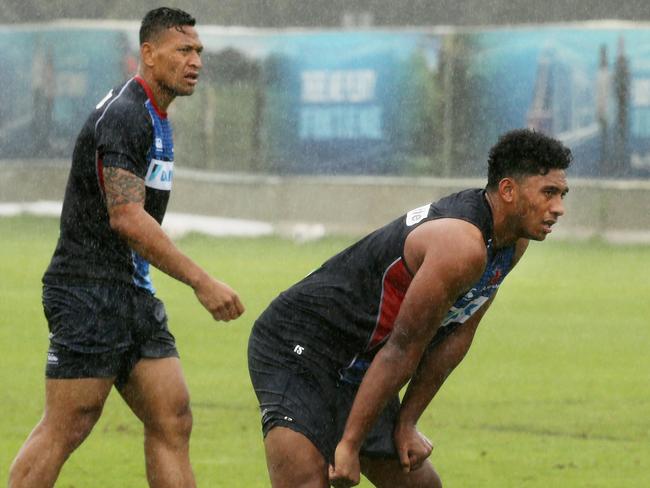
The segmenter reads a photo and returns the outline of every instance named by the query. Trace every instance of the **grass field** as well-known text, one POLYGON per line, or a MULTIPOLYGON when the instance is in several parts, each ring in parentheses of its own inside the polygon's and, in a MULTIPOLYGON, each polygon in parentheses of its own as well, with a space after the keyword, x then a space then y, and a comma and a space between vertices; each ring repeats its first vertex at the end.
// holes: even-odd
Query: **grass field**
MULTIPOLYGON (((435 447, 432 459, 448 488, 559 487, 650 487, 650 246, 614 247, 597 242, 577 243, 546 242, 532 245, 522 262, 503 285, 495 303, 479 329, 473 348, 426 412, 419 426, 433 440, 435 447)), ((195 300, 191 290, 160 274, 154 276, 160 298, 165 300, 192 395, 195 424, 192 443, 192 459, 199 487, 251 488, 268 486, 256 405, 246 370, 246 343, 251 323, 274 296, 351 240, 332 238, 301 245, 277 238, 249 239, 214 239, 193 235, 178 242, 182 249, 240 292, 248 311, 240 320, 226 325, 214 323, 195 300)), ((42 413, 43 381, 47 335, 40 303, 40 278, 54 247, 58 224, 54 219, 0 218, 0 439, 0 483, 5 483, 10 461, 42 413)), ((95 430, 64 467, 57 488, 145 487, 141 427, 114 392, 95 430)))

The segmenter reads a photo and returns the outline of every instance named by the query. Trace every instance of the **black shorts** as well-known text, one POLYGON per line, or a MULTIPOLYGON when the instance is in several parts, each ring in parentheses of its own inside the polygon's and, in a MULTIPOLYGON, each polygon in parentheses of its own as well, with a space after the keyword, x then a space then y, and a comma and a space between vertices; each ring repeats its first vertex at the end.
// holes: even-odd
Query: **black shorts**
POLYGON ((43 307, 48 324, 50 343, 47 356, 46 377, 54 379, 73 378, 116 378, 115 384, 119 387, 125 383, 134 365, 142 358, 178 357, 174 337, 168 330, 166 313, 163 303, 147 291, 129 285, 96 283, 81 285, 56 285, 46 284, 43 289, 43 307))
MULTIPOLYGON (((343 434, 344 427, 359 385, 340 381, 335 365, 329 368, 317 367, 303 360, 298 350, 291 354, 284 353, 286 348, 270 339, 268 335, 260 331, 259 320, 253 328, 249 341, 248 362, 250 377, 260 405, 262 428, 264 436, 274 427, 282 426, 303 434, 314 444, 328 462, 333 462, 335 448, 343 434)), ((393 432, 400 406, 397 396, 389 402, 362 445, 361 456, 397 458, 393 437, 393 432)))

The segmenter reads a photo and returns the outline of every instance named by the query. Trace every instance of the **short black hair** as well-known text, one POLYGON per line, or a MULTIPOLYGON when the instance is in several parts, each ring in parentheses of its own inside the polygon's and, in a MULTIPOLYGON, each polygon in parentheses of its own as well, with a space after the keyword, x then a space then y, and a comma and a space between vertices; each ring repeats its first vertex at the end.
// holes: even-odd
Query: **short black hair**
POLYGON ((490 149, 488 161, 488 189, 496 189, 500 181, 506 177, 517 177, 547 174, 550 170, 557 169, 563 170, 569 166, 573 158, 571 151, 559 141, 543 134, 530 129, 518 129, 503 134, 495 145, 490 149))
POLYGON ((142 21, 139 33, 139 40, 141 45, 146 42, 150 41, 162 31, 173 27, 190 26, 194 26, 196 22, 195 18, 188 13, 180 9, 165 7, 161 7, 149 11, 145 16, 142 21))

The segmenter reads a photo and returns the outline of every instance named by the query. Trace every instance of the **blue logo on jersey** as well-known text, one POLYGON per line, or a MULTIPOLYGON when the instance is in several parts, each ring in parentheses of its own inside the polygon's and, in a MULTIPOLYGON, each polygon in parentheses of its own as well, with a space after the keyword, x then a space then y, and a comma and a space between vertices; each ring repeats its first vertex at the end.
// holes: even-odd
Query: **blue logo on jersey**
MULTIPOLYGON (((491 257, 482 276, 472 289, 456 301, 448 312, 441 325, 445 326, 453 322, 463 323, 473 315, 496 291, 512 266, 512 260, 514 253, 514 246, 496 252, 491 257)), ((491 253, 492 251, 489 247, 487 252, 491 253)))
POLYGON ((160 164, 154 164, 153 169, 148 179, 150 181, 151 181, 155 180, 158 174, 161 171, 162 167, 160 164))

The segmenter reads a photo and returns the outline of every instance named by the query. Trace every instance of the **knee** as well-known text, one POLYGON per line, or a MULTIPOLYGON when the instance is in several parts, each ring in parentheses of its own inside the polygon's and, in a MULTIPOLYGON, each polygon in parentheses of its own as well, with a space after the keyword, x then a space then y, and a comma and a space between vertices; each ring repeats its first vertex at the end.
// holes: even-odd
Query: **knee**
POLYGON ((71 451, 80 445, 90 433, 98 420, 102 412, 102 405, 97 405, 79 409, 74 415, 70 417, 70 421, 67 426, 65 435, 63 437, 66 442, 66 447, 71 451))
POLYGON ((432 488, 442 488, 442 482, 440 478, 437 474, 438 473, 434 473, 436 478, 432 479, 430 486, 432 488))
POLYGON ((415 484, 411 485, 414 488, 442 488, 442 482, 439 476, 435 470, 432 467, 423 477, 422 479, 417 481, 415 484))
POLYGON ((48 444, 52 446, 58 446, 66 456, 76 449, 86 438, 90 433, 100 416, 102 411, 102 405, 91 405, 77 408, 62 415, 58 413, 54 414, 46 410, 44 417, 34 430, 34 435, 43 437, 49 439, 48 444))
POLYGON ((268 432, 265 439, 265 446, 267 465, 272 487, 287 486, 304 488, 329 486, 327 482, 327 472, 328 464, 323 456, 311 442, 305 436, 284 427, 275 427, 268 432))
POLYGON ((193 417, 190 405, 189 400, 179 404, 168 410, 159 414, 145 422, 145 429, 148 434, 164 438, 168 443, 183 444, 189 442, 193 424, 193 417))

